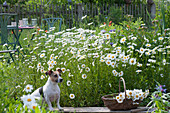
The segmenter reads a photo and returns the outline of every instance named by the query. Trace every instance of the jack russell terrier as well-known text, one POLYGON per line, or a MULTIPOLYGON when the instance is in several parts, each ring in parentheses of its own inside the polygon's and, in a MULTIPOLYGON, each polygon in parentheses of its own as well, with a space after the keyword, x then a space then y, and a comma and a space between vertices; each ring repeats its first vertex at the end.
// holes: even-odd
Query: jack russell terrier
POLYGON ((60 83, 64 80, 61 78, 61 74, 62 70, 61 69, 57 69, 57 71, 53 71, 51 70, 46 72, 45 74, 48 75, 49 75, 49 76, 48 80, 44 86, 39 88, 32 93, 31 96, 34 96, 35 99, 40 99, 41 95, 43 97, 43 101, 44 99, 47 103, 50 111, 53 111, 54 110, 51 104, 52 101, 56 100, 58 109, 60 110, 64 110, 63 109, 60 105, 59 103, 60 95, 60 89, 58 85, 58 83, 60 83))

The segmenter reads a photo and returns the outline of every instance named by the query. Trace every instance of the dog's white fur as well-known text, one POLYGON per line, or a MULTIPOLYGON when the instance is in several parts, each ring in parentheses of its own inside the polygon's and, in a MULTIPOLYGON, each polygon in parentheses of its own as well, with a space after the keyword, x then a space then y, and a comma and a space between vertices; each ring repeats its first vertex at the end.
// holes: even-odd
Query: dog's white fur
MULTIPOLYGON (((60 98, 60 89, 57 82, 53 81, 52 81, 51 77, 49 77, 46 83, 43 87, 44 99, 47 103, 49 107, 50 112, 51 111, 54 110, 54 109, 51 104, 51 101, 56 100, 57 102, 57 106, 59 110, 63 110, 64 109, 60 106, 59 102, 60 98)), ((38 88, 38 89, 34 91, 31 95, 32 97, 33 95, 35 99, 40 99, 41 95, 40 96, 39 89, 41 88, 38 88)), ((56 71, 56 73, 58 76, 56 80, 60 81, 62 79, 59 75, 59 72, 56 71)))

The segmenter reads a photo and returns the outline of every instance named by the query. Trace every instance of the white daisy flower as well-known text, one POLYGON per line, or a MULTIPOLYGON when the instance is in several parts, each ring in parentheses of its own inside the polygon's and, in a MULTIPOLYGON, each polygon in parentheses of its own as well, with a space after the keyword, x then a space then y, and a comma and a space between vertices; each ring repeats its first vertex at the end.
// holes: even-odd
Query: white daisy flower
POLYGON ((116 62, 111 62, 111 65, 114 69, 116 65, 116 62))
POLYGON ((85 68, 85 64, 82 64, 81 67, 84 68, 85 68))
POLYGON ((108 33, 105 34, 106 39, 110 39, 110 34, 108 33))
POLYGON ((42 68, 41 67, 41 63, 38 63, 37 66, 38 69, 42 68))
POLYGON ((125 93, 123 92, 124 93, 120 93, 119 96, 120 98, 124 99, 125 97, 125 93))
POLYGON ((116 54, 111 54, 111 60, 117 59, 116 58, 116 54))
POLYGON ((145 52, 145 56, 146 55, 148 56, 152 54, 149 52, 145 52))
POLYGON ((54 54, 51 54, 50 56, 50 60, 53 60, 54 56, 54 54))
POLYGON ((89 72, 91 70, 89 69, 91 68, 87 67, 85 68, 86 72, 89 72))
POLYGON ((116 54, 121 54, 121 50, 116 50, 116 54))
POLYGON ((69 98, 70 96, 70 99, 74 99, 75 97, 75 95, 74 94, 70 94, 69 98))
POLYGON ((131 58, 129 61, 130 66, 131 65, 135 65, 136 63, 136 58, 131 58))
POLYGON ((26 105, 32 105, 30 104, 35 103, 35 98, 29 94, 27 95, 23 95, 21 98, 22 102, 23 100, 24 105, 28 106, 26 105))
POLYGON ((120 43, 123 43, 123 45, 126 41, 126 37, 122 37, 124 38, 121 38, 120 43))
POLYGON ((144 48, 140 48, 140 52, 142 55, 145 51, 145 49, 144 48))
POLYGON ((141 99, 139 97, 139 94, 135 94, 133 101, 141 99))
POLYGON ((134 46, 130 45, 127 47, 133 50, 134 48, 134 46))
POLYGON ((55 56, 55 59, 59 58, 57 57, 59 56, 55 56))
POLYGON ((120 72, 119 73, 119 77, 123 76, 123 71, 122 71, 120 72))
POLYGON ((136 70, 137 73, 142 72, 142 70, 136 70))
POLYGON ((61 68, 63 74, 64 72, 65 74, 66 69, 65 68, 61 68))
POLYGON ((25 89, 24 89, 27 93, 32 91, 33 90, 33 86, 29 84, 27 85, 26 85, 25 89))
POLYGON ((100 62, 104 62, 106 60, 100 59, 100 62))
POLYGON ((136 40, 138 38, 134 37, 131 37, 131 40, 136 40))
POLYGON ((164 38, 163 37, 159 37, 158 40, 162 41, 164 38))
POLYGON ((111 54, 107 54, 106 59, 111 59, 111 54))
POLYGON ((118 100, 116 101, 119 103, 123 103, 123 99, 121 98, 118 100))
POLYGON ((40 110, 40 105, 39 107, 37 103, 33 103, 31 104, 27 107, 33 110, 35 110, 35 109, 37 106, 40 110))
POLYGON ((116 76, 118 75, 118 72, 116 70, 112 70, 113 75, 116 76))
POLYGON ((41 78, 41 80, 45 78, 44 74, 43 76, 42 74, 40 80, 41 78))
POLYGON ((82 78, 85 79, 87 78, 87 75, 86 74, 82 74, 82 78))
POLYGON ((71 81, 67 81, 67 86, 70 86, 71 85, 71 81))
POLYGON ((147 44, 144 46, 148 47, 151 47, 151 44, 147 44))
POLYGON ((111 60, 106 60, 106 63, 108 66, 111 65, 111 60))
POLYGON ((121 50, 121 47, 118 47, 115 49, 120 50, 121 50))
POLYGON ((45 53, 42 53, 40 56, 40 58, 43 58, 45 55, 45 53))

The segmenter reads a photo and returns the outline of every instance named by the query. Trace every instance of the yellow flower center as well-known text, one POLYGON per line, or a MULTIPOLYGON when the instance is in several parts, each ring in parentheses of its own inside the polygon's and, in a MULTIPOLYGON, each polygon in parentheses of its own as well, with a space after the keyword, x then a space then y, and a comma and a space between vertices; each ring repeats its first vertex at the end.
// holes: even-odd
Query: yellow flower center
POLYGON ((30 88, 31 87, 27 87, 28 91, 30 88))
POLYGON ((110 64, 110 62, 106 62, 109 64, 110 64))
POLYGON ((31 107, 34 109, 37 107, 35 106, 31 107))
POLYGON ((131 63, 134 63, 134 60, 132 60, 131 63))
POLYGON ((33 101, 29 98, 29 99, 26 100, 29 102, 33 101))

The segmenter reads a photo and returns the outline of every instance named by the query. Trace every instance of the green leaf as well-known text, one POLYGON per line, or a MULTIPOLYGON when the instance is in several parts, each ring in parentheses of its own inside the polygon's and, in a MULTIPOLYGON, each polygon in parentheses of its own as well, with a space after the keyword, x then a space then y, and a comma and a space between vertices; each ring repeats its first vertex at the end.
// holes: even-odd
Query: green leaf
POLYGON ((158 101, 155 102, 157 107, 159 108, 157 109, 163 109, 163 108, 162 104, 158 101))

